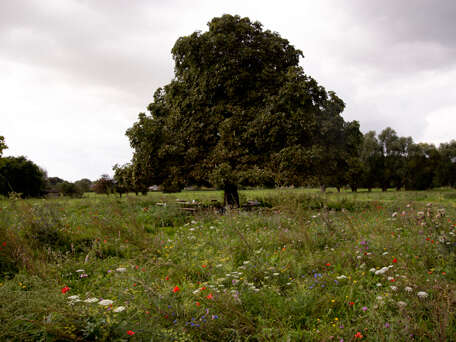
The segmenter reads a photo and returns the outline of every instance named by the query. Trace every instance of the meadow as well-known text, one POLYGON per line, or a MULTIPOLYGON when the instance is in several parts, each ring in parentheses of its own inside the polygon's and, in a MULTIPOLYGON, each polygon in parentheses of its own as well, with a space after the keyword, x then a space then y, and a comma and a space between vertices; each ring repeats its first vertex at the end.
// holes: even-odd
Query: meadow
POLYGON ((325 194, 305 189, 241 190, 241 203, 256 203, 241 209, 224 211, 221 207, 223 193, 215 191, 190 191, 174 194, 150 193, 146 196, 87 195, 80 199, 0 199, 0 341, 359 341, 456 341, 456 191, 448 189, 420 192, 332 192, 325 194))

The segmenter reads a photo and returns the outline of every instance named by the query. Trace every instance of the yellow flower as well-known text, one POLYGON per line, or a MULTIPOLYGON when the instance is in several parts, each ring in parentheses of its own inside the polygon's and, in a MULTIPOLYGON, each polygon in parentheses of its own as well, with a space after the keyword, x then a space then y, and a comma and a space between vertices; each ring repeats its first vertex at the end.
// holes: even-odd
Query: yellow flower
POLYGON ((334 303, 335 301, 335 299, 332 299, 331 302, 334 303))

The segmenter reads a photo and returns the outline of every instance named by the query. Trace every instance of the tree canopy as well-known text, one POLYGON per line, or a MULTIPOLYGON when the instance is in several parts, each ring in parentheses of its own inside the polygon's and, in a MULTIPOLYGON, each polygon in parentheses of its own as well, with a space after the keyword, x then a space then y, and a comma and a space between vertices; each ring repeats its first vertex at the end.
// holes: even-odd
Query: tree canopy
POLYGON ((7 196, 9 193, 14 192, 19 193, 26 197, 35 197, 43 195, 46 190, 46 178, 45 174, 36 164, 21 155, 20 157, 10 157, 0 158, 0 194, 7 196))
POLYGON ((328 182, 348 145, 344 142, 360 136, 358 123, 346 123, 340 115, 346 104, 333 92, 328 92, 311 77, 305 74, 298 61, 303 54, 277 33, 262 29, 262 24, 237 16, 225 15, 210 22, 208 32, 197 32, 178 39, 172 50, 175 67, 175 78, 168 84, 154 93, 154 100, 148 107, 149 114, 140 113, 137 121, 127 132, 134 154, 133 161, 134 169, 140 169, 149 184, 161 184, 165 187, 181 188, 187 185, 215 185, 225 189, 225 204, 239 205, 237 191, 238 185, 302 185, 317 174, 319 183, 328 182))

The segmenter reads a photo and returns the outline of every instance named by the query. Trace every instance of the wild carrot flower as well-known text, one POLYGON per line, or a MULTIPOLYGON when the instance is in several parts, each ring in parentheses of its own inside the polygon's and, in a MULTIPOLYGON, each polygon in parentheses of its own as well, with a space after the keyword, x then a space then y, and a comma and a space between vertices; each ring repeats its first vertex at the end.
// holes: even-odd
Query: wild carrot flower
POLYGON ((426 292, 422 291, 421 291, 417 293, 417 296, 420 298, 424 298, 428 297, 428 294, 426 292))
POLYGON ((94 297, 90 298, 87 299, 83 301, 86 303, 93 303, 98 302, 98 298, 94 297))
POLYGON ((113 304, 113 301, 112 300, 104 299, 106 300, 102 300, 97 304, 104 306, 108 306, 113 304))

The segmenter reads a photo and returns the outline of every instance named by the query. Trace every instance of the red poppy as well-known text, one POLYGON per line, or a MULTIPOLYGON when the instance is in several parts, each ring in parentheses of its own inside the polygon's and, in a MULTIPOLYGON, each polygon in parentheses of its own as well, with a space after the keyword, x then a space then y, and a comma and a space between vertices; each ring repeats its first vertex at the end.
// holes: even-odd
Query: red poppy
POLYGON ((392 262, 395 263, 397 263, 397 259, 395 257, 392 262))
POLYGON ((166 275, 165 280, 169 280, 169 276, 167 276, 166 275))
POLYGON ((127 334, 131 336, 135 334, 135 332, 131 330, 129 330, 128 329, 127 334))
POLYGON ((3 247, 6 247, 6 244, 8 243, 4 242, 2 244, 3 247))
POLYGON ((327 265, 328 267, 332 265, 330 263, 326 263, 326 267, 327 265))
POLYGON ((70 290, 71 289, 67 286, 66 286, 62 288, 61 291, 63 294, 64 294, 70 290))
POLYGON ((207 299, 213 299, 213 296, 211 292, 207 297, 207 299))
POLYGON ((357 332, 354 337, 357 338, 362 339, 363 337, 363 335, 359 332, 357 332))
POLYGON ((196 306, 200 306, 201 305, 200 302, 196 302, 196 306))
POLYGON ((208 266, 204 264, 203 263, 202 267, 205 268, 208 266))
POLYGON ((351 300, 349 303, 350 306, 353 306, 354 304, 353 300, 352 302, 351 300))
POLYGON ((181 289, 177 286, 176 286, 173 288, 173 292, 176 293, 181 289))
POLYGON ((206 288, 204 285, 201 289, 202 291, 207 289, 206 288))

